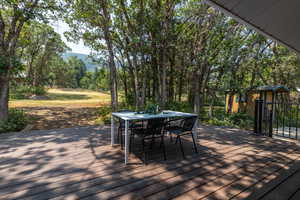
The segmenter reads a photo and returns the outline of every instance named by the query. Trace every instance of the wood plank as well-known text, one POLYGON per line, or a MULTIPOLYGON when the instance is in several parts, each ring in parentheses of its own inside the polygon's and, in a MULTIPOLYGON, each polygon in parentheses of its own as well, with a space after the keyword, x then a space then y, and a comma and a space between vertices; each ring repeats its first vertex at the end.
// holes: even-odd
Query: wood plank
MULTIPOLYGON (((80 189, 84 191, 80 194, 80 198, 82 198, 98 192, 103 192, 107 190, 119 187, 125 188, 123 187, 126 186, 130 184, 136 184, 141 185, 141 182, 137 183, 135 182, 142 181, 146 182, 148 178, 152 179, 153 175, 157 176, 161 174, 170 174, 170 176, 174 176, 174 174, 169 171, 174 171, 174 169, 177 174, 176 170, 180 168, 180 170, 186 166, 191 166, 192 164, 196 164, 195 168, 199 165, 204 163, 207 164, 214 162, 212 160, 210 163, 209 158, 204 159, 203 157, 197 157, 199 158, 193 161, 194 162, 188 161, 184 162, 184 164, 180 163, 178 164, 176 163, 162 167, 162 166, 156 169, 149 169, 144 168, 144 171, 141 173, 133 173, 126 176, 125 177, 121 176, 117 176, 116 178, 112 177, 111 176, 109 181, 103 182, 94 183, 84 182, 88 185, 77 184, 79 188, 76 187, 76 190, 80 189)), ((62 199, 66 197, 63 196, 68 193, 75 192, 73 191, 69 191, 61 187, 56 190, 51 190, 52 193, 56 191, 55 195, 58 196, 63 195, 62 199)))
MULTIPOLYGON (((228 177, 224 176, 216 180, 218 182, 200 182, 200 184, 195 184, 193 185, 193 182, 191 184, 193 187, 188 188, 184 186, 184 190, 182 192, 181 190, 181 195, 176 198, 181 199, 199 199, 201 195, 202 199, 211 193, 214 192, 219 189, 234 182, 239 179, 240 174, 235 175, 237 176, 233 176, 230 173, 228 177)), ((271 156, 270 158, 267 156, 272 154, 272 152, 269 152, 269 154, 265 154, 265 157, 261 159, 259 163, 259 159, 253 162, 247 163, 249 164, 245 163, 245 168, 247 171, 247 167, 251 166, 255 168, 255 170, 254 171, 262 167, 258 164, 262 164, 263 166, 268 163, 265 161, 271 162, 275 162, 273 161, 271 156)), ((175 195, 179 195, 178 193, 175 195)), ((197 182, 198 181, 193 181, 195 182, 197 182)))
MULTIPOLYGON (((284 160, 280 161, 276 160, 266 164, 267 165, 262 168, 258 168, 254 173, 247 174, 243 177, 237 181, 232 183, 233 184, 228 185, 205 197, 205 198, 210 199, 230 199, 236 196, 257 183, 258 182, 262 180, 266 177, 268 176, 276 173, 277 177, 279 174, 275 172, 277 172, 285 166, 296 162, 296 160, 293 160, 288 163, 284 160)), ((295 159, 299 160, 299 156, 295 159)))
MULTIPOLYGON (((264 137, 256 137, 246 132, 235 129, 212 127, 200 127, 198 139, 199 155, 192 154, 191 137, 186 137, 184 143, 187 154, 187 159, 183 160, 177 146, 168 143, 168 161, 161 161, 161 154, 155 155, 147 166, 136 164, 125 166, 123 162, 123 152, 118 149, 109 147, 109 129, 79 128, 73 133, 69 131, 66 135, 63 130, 30 133, 26 136, 17 134, 7 137, 2 137, 0 153, 0 199, 80 199, 84 198, 91 199, 111 199, 154 198, 171 198, 176 197, 186 199, 200 198, 192 192, 200 192, 204 198, 218 199, 231 198, 242 199, 259 193, 258 198, 272 196, 285 190, 285 194, 295 199, 299 194, 298 180, 300 172, 288 175, 287 171, 293 170, 289 163, 296 159, 300 152, 299 145, 294 142, 287 142, 264 137), (273 184, 282 174, 286 174, 284 179, 273 184), (294 184, 289 190, 284 188, 294 184), (100 134, 95 134, 98 129, 100 134)), ((132 154, 131 161, 138 162, 136 157, 132 154)))
POLYGON ((296 193, 294 193, 289 197, 290 199, 288 200, 299 200, 300 198, 300 189, 299 187, 297 191, 294 192, 296 193))
MULTIPOLYGON (((121 193, 123 189, 120 188, 118 192, 115 192, 112 196, 112 191, 108 191, 106 192, 110 199, 111 198, 114 196, 119 195, 121 194, 119 193, 117 193, 121 191, 121 193)), ((163 185, 158 184, 160 183, 164 183, 166 182, 165 180, 161 180, 156 183, 155 184, 155 188, 164 189, 163 185)), ((105 193, 100 193, 102 194, 97 195, 97 197, 102 199, 104 198, 108 198, 105 195, 105 193)), ((135 189, 140 188, 137 186, 127 186, 133 189, 131 190, 137 190, 135 189)), ((169 182, 173 185, 177 184, 173 180, 169 182)), ((141 194, 141 191, 137 191, 135 192, 141 194)), ((257 154, 257 152, 255 152, 252 154, 257 154)), ((237 160, 239 160, 242 158, 237 158, 237 160)), ((195 174, 194 174, 195 177, 197 175, 195 174)), ((146 186, 144 185, 142 186, 144 187, 146 186)), ((192 176, 194 175, 193 174, 191 175, 192 176)), ((139 185, 140 186, 141 188, 141 185, 139 185)))
POLYGON ((210 180, 205 176, 197 177, 189 181, 168 189, 159 193, 153 195, 148 199, 154 199, 167 196, 169 198, 173 198, 179 195, 178 199, 197 199, 201 197, 205 197, 209 194, 219 189, 220 188, 230 184, 234 182, 244 175, 250 173, 254 172, 260 168, 265 166, 268 163, 273 162, 272 158, 263 157, 256 160, 255 164, 249 163, 241 161, 242 165, 237 165, 237 161, 233 166, 237 167, 237 170, 226 172, 220 172, 216 171, 210 172, 215 174, 214 178, 210 180))
POLYGON ((276 174, 272 174, 266 177, 265 178, 246 190, 234 197, 235 200, 241 199, 245 199, 252 200, 260 199, 271 191, 279 184, 283 181, 288 177, 294 173, 299 169, 300 165, 297 161, 295 164, 294 162, 291 166, 287 165, 286 165, 279 170, 276 174))
MULTIPOLYGON (((65 188, 68 183, 63 183, 59 185, 55 184, 51 183, 53 184, 41 185, 36 185, 40 188, 34 189, 35 188, 30 188, 30 193, 26 193, 26 192, 18 189, 18 192, 9 195, 11 195, 10 197, 18 195, 32 195, 37 192, 37 193, 44 192, 50 190, 52 194, 55 188, 63 187, 61 188, 65 188)), ((78 184, 75 184, 76 185, 80 185, 82 183, 80 182, 85 182, 91 180, 93 183, 93 179, 100 178, 106 178, 104 177, 97 177, 97 176, 94 172, 93 175, 87 181, 86 179, 84 180, 79 181, 78 184)), ((191 161, 196 162, 197 162, 200 160, 208 159, 208 157, 204 158, 205 157, 198 157, 200 156, 196 157, 193 160, 189 161, 183 161, 186 165, 190 164, 191 161)), ((130 165, 128 172, 128 174, 125 167, 125 165, 123 170, 124 170, 127 176, 130 175, 134 175, 134 173, 132 172, 130 172, 135 166, 132 168, 130 165)), ((224 150, 224 152, 228 152, 241 149, 239 148, 241 147, 231 147, 229 148, 224 150)), ((107 177, 111 178, 111 176, 110 174, 106 174, 107 177)), ((120 178, 121 176, 118 174, 116 174, 116 177, 120 178)), ((171 163, 169 164, 176 163, 176 161, 170 161, 171 163)), ((80 186, 84 188, 89 187, 87 186, 80 186)), ((75 180, 71 182, 72 183, 74 187, 74 183, 75 180)), ((63 190, 64 193, 68 192, 66 191, 68 190, 63 190)), ((172 167, 176 167, 176 165, 171 165, 172 167)), ((172 168, 167 168, 165 170, 169 170, 172 168)), ((210 157, 214 156, 215 155, 210 155, 210 157)), ((120 183, 117 179, 116 182, 120 183)), ((157 167, 157 165, 154 165, 154 167, 157 167)), ((100 183, 96 183, 98 184, 102 183, 101 181, 100 183)), ((24 197, 26 196, 22 196, 20 197, 24 197)), ((75 189, 78 190, 78 188, 75 189)))
MULTIPOLYGON (((289 176, 282 182, 278 185, 271 191, 264 196, 263 196, 262 200, 278 200, 288 198, 298 190, 299 187, 300 189, 300 165, 298 165, 298 170, 290 176, 289 176)), ((297 164, 296 162, 295 166, 297 164)))
MULTIPOLYGON (((33 177, 23 176, 18 180, 18 185, 23 185, 27 183, 31 186, 33 182, 37 183, 39 179, 40 180, 46 179, 52 182, 55 182, 60 179, 63 180, 69 176, 72 175, 72 177, 77 176, 76 172, 79 171, 79 172, 78 176, 82 176, 82 171, 84 172, 86 171, 84 167, 82 167, 78 169, 70 170, 64 169, 63 172, 60 168, 56 170, 62 173, 62 174, 55 172, 57 171, 55 170, 51 170, 51 173, 47 173, 46 176, 41 175, 37 175, 32 178, 36 178, 34 179, 30 179, 33 177), (25 180, 24 182, 20 181, 24 179, 25 180)), ((108 167, 111 163, 106 161, 105 159, 101 159, 101 165, 97 165, 97 163, 96 163, 92 166, 87 165, 89 168, 92 167, 97 169, 93 172, 96 173, 103 171, 104 176, 105 175, 109 175, 113 173, 121 172, 122 170, 126 169, 126 167, 123 163, 123 157, 119 158, 121 159, 115 160, 114 166, 115 165, 122 165, 116 170, 117 169, 108 168, 108 167)), ((4 187, 9 189, 16 184, 10 182, 6 185, 5 186, 4 181, 0 187, 3 191, 4 187)), ((221 149, 226 153, 240 148, 238 147, 234 147, 230 146, 232 147, 225 148, 221 149)), ((165 164, 171 164, 177 162, 178 160, 182 160, 180 157, 179 159, 164 163, 165 164)), ((134 168, 138 167, 142 167, 144 165, 136 165, 134 166, 130 166, 131 171, 134 168)), ((192 155, 194 156, 187 156, 187 160, 192 158, 197 159, 196 155, 192 155)), ((205 156, 203 153, 201 156, 205 156)), ((213 155, 209 155, 210 158, 213 155)), ((19 190, 23 188, 18 188, 18 190, 19 190)))

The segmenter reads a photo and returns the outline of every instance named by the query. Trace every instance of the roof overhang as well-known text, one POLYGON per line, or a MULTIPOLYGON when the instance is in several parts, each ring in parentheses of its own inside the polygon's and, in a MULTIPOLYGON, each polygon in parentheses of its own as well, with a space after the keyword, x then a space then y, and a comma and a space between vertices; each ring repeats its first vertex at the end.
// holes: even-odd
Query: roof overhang
POLYGON ((299 10, 300 6, 300 0, 205 0, 208 4, 216 8, 240 22, 273 40, 278 42, 291 49, 300 54, 300 25, 299 27, 300 14, 299 10))

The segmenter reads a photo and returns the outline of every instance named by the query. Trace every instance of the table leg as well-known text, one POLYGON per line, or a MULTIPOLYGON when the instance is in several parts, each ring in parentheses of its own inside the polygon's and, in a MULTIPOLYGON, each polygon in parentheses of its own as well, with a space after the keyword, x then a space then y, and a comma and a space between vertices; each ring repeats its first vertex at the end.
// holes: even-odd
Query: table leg
POLYGON ((114 118, 115 117, 111 116, 111 145, 112 147, 115 143, 115 133, 114 135, 115 131, 114 118))
POLYGON ((125 164, 129 163, 128 162, 129 148, 129 131, 128 133, 129 121, 127 120, 125 120, 125 164))

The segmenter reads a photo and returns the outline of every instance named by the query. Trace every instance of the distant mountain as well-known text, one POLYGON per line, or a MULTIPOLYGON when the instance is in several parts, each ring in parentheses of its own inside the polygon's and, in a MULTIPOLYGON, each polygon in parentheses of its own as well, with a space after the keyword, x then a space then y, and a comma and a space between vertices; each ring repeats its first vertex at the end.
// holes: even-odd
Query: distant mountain
POLYGON ((85 64, 87 68, 87 71, 94 72, 96 68, 100 67, 98 66, 100 65, 92 61, 92 59, 87 56, 89 55, 77 53, 71 52, 67 52, 65 53, 64 53, 62 57, 63 57, 64 60, 68 60, 68 58, 73 56, 79 58, 77 59, 81 59, 85 64))

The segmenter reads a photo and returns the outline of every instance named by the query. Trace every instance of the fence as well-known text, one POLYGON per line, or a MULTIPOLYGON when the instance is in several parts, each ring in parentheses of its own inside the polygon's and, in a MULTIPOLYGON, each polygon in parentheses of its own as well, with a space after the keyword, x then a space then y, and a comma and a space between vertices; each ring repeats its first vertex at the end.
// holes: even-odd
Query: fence
POLYGON ((300 139, 300 104, 284 102, 265 103, 263 100, 256 100, 255 113, 255 121, 254 132, 258 134, 262 134, 267 135, 271 137, 274 135, 281 137, 284 137, 294 139, 300 139))

